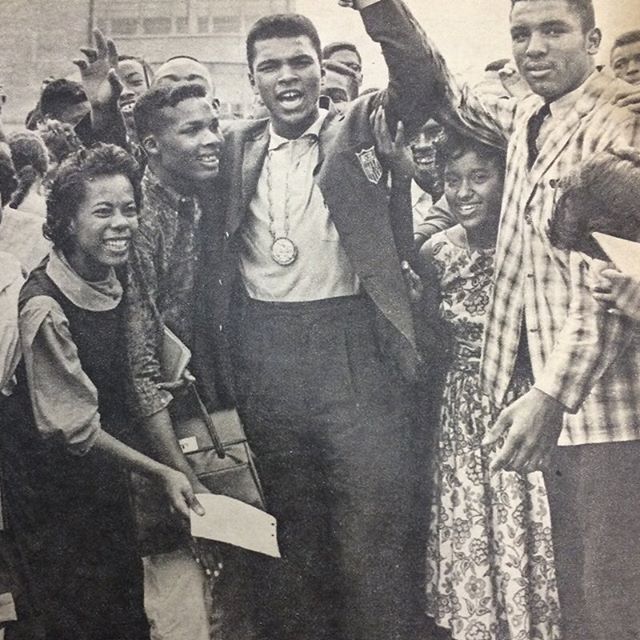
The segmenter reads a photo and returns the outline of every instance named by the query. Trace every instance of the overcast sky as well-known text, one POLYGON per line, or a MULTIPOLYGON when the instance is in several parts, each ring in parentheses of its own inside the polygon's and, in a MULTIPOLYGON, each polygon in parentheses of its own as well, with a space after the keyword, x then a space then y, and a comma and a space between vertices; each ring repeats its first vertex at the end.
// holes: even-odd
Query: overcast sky
MULTIPOLYGON (((508 26, 509 0, 405 0, 419 21, 444 54, 453 70, 477 79, 487 62, 511 55, 508 26)), ((356 12, 339 8, 335 0, 297 0, 298 10, 311 18, 318 27, 323 43, 333 40, 349 40, 355 42, 365 55, 365 85, 370 86, 379 86, 385 82, 386 72, 378 48, 369 42, 356 12)), ((615 36, 623 31, 640 27, 640 0, 595 0, 598 24, 605 34, 599 62, 606 62, 611 43, 615 36)))

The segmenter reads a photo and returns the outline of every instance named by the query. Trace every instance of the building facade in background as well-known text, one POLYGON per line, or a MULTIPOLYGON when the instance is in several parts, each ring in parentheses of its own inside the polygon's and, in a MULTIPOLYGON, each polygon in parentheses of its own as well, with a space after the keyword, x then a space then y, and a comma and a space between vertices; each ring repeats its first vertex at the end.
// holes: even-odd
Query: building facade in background
POLYGON ((154 68, 170 56, 183 54, 199 58, 210 70, 225 113, 246 113, 252 101, 252 94, 248 83, 244 43, 247 31, 256 19, 265 14, 295 11, 296 0, 63 0, 59 3, 48 0, 0 0, 0 83, 9 97, 3 111, 3 118, 9 125, 21 123, 27 112, 35 105, 42 80, 48 76, 78 78, 71 60, 80 57, 79 48, 87 45, 93 24, 116 41, 120 53, 143 56, 154 68))

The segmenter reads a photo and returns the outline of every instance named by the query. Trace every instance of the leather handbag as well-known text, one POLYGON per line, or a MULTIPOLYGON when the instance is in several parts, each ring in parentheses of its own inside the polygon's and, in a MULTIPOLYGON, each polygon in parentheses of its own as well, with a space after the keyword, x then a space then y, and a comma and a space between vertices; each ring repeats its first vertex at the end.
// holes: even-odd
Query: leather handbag
POLYGON ((209 413, 204 405, 194 384, 189 385, 188 393, 195 403, 197 410, 197 416, 174 422, 174 432, 183 452, 198 478, 203 484, 214 493, 234 498, 261 509, 265 508, 264 496, 252 455, 239 415, 235 409, 222 410, 209 413))
MULTIPOLYGON (((192 383, 186 395, 179 398, 182 405, 188 400, 195 401, 196 406, 189 409, 197 409, 195 417, 172 420, 175 434, 186 457, 202 484, 214 493, 223 495, 240 500, 265 511, 265 501, 253 458, 240 418, 234 409, 208 413, 195 387, 192 383)), ((132 472, 131 477, 132 503, 139 549, 142 556, 166 553, 174 550, 183 544, 188 537, 183 525, 175 515, 171 513, 168 503, 159 486, 148 478, 132 472)))
MULTIPOLYGON (((265 511, 265 500, 250 448, 239 415, 235 409, 208 412, 193 382, 188 385, 185 394, 176 399, 179 409, 172 419, 174 432, 184 454, 202 484, 214 493, 237 499, 265 511), (177 416, 183 413, 194 417, 182 418, 177 416)), ((171 513, 166 499, 157 485, 147 478, 131 473, 132 501, 139 547, 142 555, 164 553, 174 550, 185 537, 184 528, 171 513)), ((190 350, 165 326, 161 363, 164 379, 174 381, 182 377, 191 355, 190 350)))

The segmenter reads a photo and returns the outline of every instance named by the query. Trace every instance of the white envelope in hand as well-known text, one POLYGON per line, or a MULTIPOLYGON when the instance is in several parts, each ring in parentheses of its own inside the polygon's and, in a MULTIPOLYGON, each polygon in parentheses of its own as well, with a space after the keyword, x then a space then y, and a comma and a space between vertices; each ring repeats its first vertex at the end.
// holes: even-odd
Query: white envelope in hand
POLYGON ((199 516, 192 511, 190 520, 192 536, 230 544, 273 557, 281 558, 277 540, 277 523, 274 517, 263 511, 238 500, 221 495, 213 494, 197 494, 198 499, 206 512, 204 516, 199 516))
POLYGON ((593 232, 592 236, 611 260, 620 272, 637 280, 640 280, 640 243, 597 232, 593 232))

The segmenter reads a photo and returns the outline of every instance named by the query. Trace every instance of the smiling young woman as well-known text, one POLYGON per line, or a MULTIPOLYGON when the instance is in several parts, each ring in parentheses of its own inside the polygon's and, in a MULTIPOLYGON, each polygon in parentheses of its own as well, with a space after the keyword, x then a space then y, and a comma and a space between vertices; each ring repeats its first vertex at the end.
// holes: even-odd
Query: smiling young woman
MULTIPOLYGON (((438 161, 443 168, 446 201, 459 224, 433 235, 422 247, 423 268, 426 299, 435 301, 431 315, 438 315, 449 341, 437 432, 437 448, 432 472, 431 505, 427 550, 426 612, 456 640, 473 637, 500 640, 513 640, 524 637, 559 640, 559 618, 546 489, 541 472, 524 475, 506 471, 489 472, 495 449, 481 446, 484 434, 493 424, 500 410, 481 392, 479 367, 485 319, 488 315, 494 271, 494 257, 503 188, 505 159, 503 151, 451 132, 438 148, 438 161), (536 610, 535 602, 545 602, 545 611, 536 610)), ((526 372, 517 368, 508 397, 516 396, 528 383, 526 372)))
POLYGON ((99 145, 89 150, 81 150, 61 164, 48 197, 45 233, 54 245, 48 257, 32 272, 22 290, 18 305, 23 362, 18 371, 19 383, 12 400, 10 425, 3 437, 2 453, 9 457, 7 487, 9 513, 15 534, 33 579, 34 601, 41 610, 47 638, 140 639, 148 632, 142 604, 142 573, 136 553, 128 495, 127 470, 135 470, 159 481, 172 507, 188 517, 189 508, 200 509, 185 476, 144 456, 124 443, 132 441, 131 420, 125 405, 125 349, 121 313, 122 284, 115 270, 127 263, 130 239, 136 227, 140 195, 137 164, 127 153, 111 145, 99 145))

